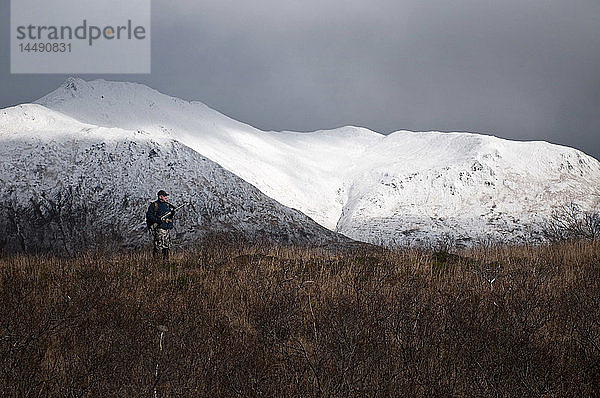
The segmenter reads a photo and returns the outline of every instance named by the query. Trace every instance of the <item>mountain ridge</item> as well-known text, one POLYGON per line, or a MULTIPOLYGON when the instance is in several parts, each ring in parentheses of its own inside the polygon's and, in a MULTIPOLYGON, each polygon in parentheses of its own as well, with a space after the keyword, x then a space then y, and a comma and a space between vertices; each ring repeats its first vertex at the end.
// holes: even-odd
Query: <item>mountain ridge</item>
POLYGON ((518 242, 541 239, 540 228, 556 209, 575 200, 588 210, 598 210, 600 202, 600 162, 578 150, 541 141, 512 141, 488 135, 471 133, 413 132, 401 130, 385 135, 363 128, 350 126, 313 132, 263 131, 228 117, 197 101, 187 101, 166 95, 141 84, 71 78, 56 90, 37 100, 37 104, 85 125, 127 129, 154 137, 165 137, 181 143, 253 185, 269 197, 290 208, 297 209, 327 228, 358 240, 387 244, 419 244, 449 237, 470 244, 479 241, 497 241, 518 242))
POLYGON ((0 239, 0 248, 7 252, 48 252, 72 254, 85 249, 143 247, 150 242, 143 219, 147 207, 159 188, 168 189, 175 204, 187 204, 178 213, 174 237, 177 245, 192 247, 215 235, 230 239, 300 245, 327 245, 352 242, 347 238, 325 229, 298 211, 286 208, 237 176, 177 141, 166 137, 157 137, 139 130, 126 130, 115 127, 100 127, 79 122, 60 113, 35 104, 26 104, 0 111, 0 188, 0 228, 5 232, 0 239))

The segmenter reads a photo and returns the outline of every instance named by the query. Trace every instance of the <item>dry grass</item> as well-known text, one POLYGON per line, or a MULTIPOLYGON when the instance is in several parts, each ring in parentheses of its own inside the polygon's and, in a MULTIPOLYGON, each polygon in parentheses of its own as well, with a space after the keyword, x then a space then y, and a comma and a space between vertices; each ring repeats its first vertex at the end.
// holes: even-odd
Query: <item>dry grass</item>
POLYGON ((333 251, 287 247, 209 245, 196 252, 177 252, 170 264, 154 262, 140 253, 113 256, 89 255, 73 259, 25 256, 0 258, 0 387, 4 396, 111 397, 153 396, 162 397, 234 396, 308 397, 313 396, 595 396, 600 386, 600 243, 576 242, 537 247, 486 248, 456 253, 414 250, 392 252, 381 249, 333 251), (159 348, 159 325, 166 326, 161 352, 159 348))

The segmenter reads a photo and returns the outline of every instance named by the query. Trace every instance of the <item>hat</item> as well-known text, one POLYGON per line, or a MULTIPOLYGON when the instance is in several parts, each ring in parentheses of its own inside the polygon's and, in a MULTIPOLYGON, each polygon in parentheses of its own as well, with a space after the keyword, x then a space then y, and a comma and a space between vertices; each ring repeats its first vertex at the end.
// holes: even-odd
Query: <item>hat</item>
POLYGON ((162 190, 160 190, 157 195, 160 196, 168 196, 168 193, 166 191, 162 190))

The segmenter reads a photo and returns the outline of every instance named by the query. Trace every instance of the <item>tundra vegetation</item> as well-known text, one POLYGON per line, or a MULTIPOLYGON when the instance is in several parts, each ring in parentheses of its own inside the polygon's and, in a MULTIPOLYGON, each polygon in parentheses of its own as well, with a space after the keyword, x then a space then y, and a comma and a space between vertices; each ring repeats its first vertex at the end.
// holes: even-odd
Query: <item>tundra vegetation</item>
POLYGON ((459 250, 423 249, 390 250, 377 247, 301 247, 233 243, 214 237, 197 250, 178 250, 169 263, 153 261, 146 253, 132 252, 119 254, 87 253, 72 258, 41 255, 3 255, 0 259, 0 388, 5 396, 115 397, 150 396, 155 397, 242 396, 303 397, 330 396, 594 396, 600 388, 600 243, 592 239, 579 239, 534 246, 483 247, 459 250))

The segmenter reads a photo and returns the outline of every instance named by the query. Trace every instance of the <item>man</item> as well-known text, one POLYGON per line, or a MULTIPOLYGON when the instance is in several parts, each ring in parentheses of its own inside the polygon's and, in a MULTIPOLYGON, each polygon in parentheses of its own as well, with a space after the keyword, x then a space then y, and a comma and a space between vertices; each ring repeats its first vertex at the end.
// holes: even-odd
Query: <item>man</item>
POLYGON ((173 227, 173 219, 175 212, 175 208, 167 202, 168 193, 161 189, 158 193, 158 200, 151 203, 146 214, 146 218, 148 226, 154 226, 153 235, 154 235, 153 244, 153 252, 154 258, 158 258, 161 252, 164 260, 168 260, 169 256, 170 242, 170 231, 173 227))

